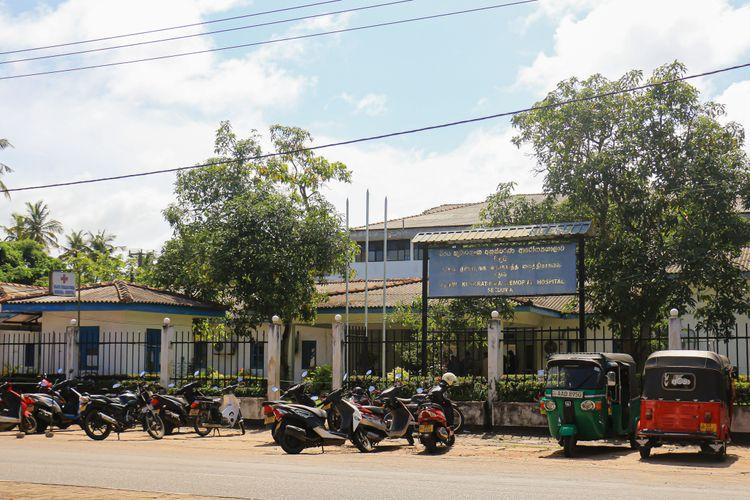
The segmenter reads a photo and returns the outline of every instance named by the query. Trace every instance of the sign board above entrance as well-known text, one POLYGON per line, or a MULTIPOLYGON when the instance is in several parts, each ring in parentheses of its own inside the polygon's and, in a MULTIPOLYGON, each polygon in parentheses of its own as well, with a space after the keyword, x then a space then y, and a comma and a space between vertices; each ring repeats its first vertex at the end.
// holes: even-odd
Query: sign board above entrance
POLYGON ((74 297, 76 294, 76 273, 72 272, 52 271, 50 279, 50 293, 55 296, 74 297))
POLYGON ((577 246, 575 242, 557 242, 555 243, 528 243, 512 245, 501 245, 441 247, 431 247, 429 251, 429 297, 527 296, 576 294, 577 290, 576 273, 576 250, 577 246))

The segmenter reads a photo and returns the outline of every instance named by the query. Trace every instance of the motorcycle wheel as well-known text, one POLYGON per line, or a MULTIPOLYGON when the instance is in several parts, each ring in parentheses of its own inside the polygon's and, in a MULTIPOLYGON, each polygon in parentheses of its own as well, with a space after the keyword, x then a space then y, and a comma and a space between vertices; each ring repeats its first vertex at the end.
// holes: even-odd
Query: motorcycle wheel
POLYGON ((454 419, 453 424, 451 427, 454 433, 458 432, 463 428, 464 422, 464 416, 461 410, 454 404, 453 407, 453 417, 454 419))
POLYGON ((275 422, 272 427, 271 429, 271 433, 273 440, 276 444, 280 444, 280 436, 281 422, 275 422))
POLYGON ((209 416, 207 411, 201 411, 195 418, 193 426, 196 433, 201 437, 205 437, 211 432, 211 428, 205 427, 205 423, 209 420, 209 416))
POLYGON ((363 429, 359 428, 355 432, 352 437, 352 441, 359 451, 363 453, 369 453, 373 451, 376 445, 367 437, 366 433, 363 429))
POLYGON ((244 420, 240 417, 238 422, 238 426, 241 432, 241 435, 245 435, 246 431, 245 430, 244 420))
POLYGON ((563 439, 563 446, 564 456, 571 459, 574 455, 576 444, 576 440, 574 436, 565 436, 563 439))
POLYGON ((435 454, 439 451, 436 438, 435 438, 434 434, 430 434, 422 436, 421 441, 424 446, 429 454, 435 454))
POLYGON ((20 431, 26 434, 31 434, 36 432, 37 422, 36 418, 32 415, 23 418, 19 428, 20 431))
POLYGON ((166 428, 164 423, 160 416, 152 413, 147 413, 145 416, 146 429, 149 436, 156 440, 160 440, 165 436, 166 432, 166 428))
POLYGON ((175 428, 172 424, 165 422, 164 423, 165 435, 172 435, 174 432, 175 428))
POLYGON ((112 424, 101 419, 98 415, 98 411, 91 411, 84 417, 83 426, 84 430, 88 437, 94 440, 103 440, 107 438, 113 429, 113 425, 112 424))
POLYGON ((45 433, 46 429, 48 428, 49 424, 40 420, 37 417, 37 422, 34 433, 39 434, 41 434, 45 433))
POLYGON ((304 442, 286 433, 285 430, 286 425, 283 422, 280 427, 278 432, 279 436, 279 444, 285 453, 289 454, 299 454, 304 450, 305 446, 304 442))

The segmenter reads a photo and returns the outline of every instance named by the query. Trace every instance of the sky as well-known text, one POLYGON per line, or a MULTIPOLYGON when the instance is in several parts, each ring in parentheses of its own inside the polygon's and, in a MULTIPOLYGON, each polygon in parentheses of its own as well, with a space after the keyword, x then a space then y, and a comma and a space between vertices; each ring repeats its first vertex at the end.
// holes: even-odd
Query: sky
MULTIPOLYGON (((614 79, 633 68, 649 73, 659 65, 680 59, 692 74, 750 61, 750 2, 724 0, 544 0, 534 3, 406 24, 136 64, 0 81, 0 136, 12 141, 13 148, 0 152, 0 161, 15 169, 2 180, 11 188, 197 164, 212 155, 214 133, 221 120, 230 120, 240 137, 255 129, 266 135, 271 124, 296 125, 311 131, 316 145, 524 108, 544 96, 559 80, 599 73, 614 79)), ((541 192, 543 182, 530 151, 514 147, 508 118, 331 149, 320 153, 348 165, 353 174, 353 183, 328 185, 324 193, 342 213, 349 198, 352 226, 364 223, 366 189, 371 190, 370 220, 383 220, 383 197, 388 196, 388 218, 410 215, 442 203, 483 201, 501 182, 516 182, 518 192, 541 192)), ((0 52, 198 22, 311 3, 315 0, 63 0, 0 0, 0 52)), ((129 180, 18 193, 0 203, 0 225, 9 224, 11 212, 23 211, 25 201, 44 200, 66 230, 104 230, 116 234, 119 245, 156 251, 171 234, 161 212, 173 199, 172 173, 129 180)), ((504 3, 509 0, 414 0, 389 6, 219 34, 45 60, 0 64, 0 77, 270 40, 504 3)), ((208 31, 384 3, 388 0, 339 0, 324 5, 160 33, 27 53, 0 55, 0 61, 208 31)), ((692 81, 708 99, 726 104, 728 117, 750 129, 750 69, 692 81)))

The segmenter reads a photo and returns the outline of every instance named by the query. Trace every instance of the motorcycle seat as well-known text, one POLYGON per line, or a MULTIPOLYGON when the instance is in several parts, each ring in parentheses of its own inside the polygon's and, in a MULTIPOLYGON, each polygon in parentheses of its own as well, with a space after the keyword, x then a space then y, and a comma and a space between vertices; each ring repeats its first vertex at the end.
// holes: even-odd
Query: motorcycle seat
POLYGON ((363 408, 368 410, 372 413, 379 415, 384 415, 390 412, 385 408, 378 406, 363 406, 363 408))
POLYGON ((179 406, 185 406, 187 405, 187 401, 183 397, 168 395, 159 395, 159 397, 167 401, 169 401, 179 406))

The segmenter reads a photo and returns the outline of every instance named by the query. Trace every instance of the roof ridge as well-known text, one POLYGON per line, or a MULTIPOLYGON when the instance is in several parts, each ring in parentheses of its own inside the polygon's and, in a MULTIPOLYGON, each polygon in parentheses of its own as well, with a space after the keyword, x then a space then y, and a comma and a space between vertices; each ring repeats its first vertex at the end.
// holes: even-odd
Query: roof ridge
POLYGON ((121 301, 127 303, 131 303, 135 301, 130 291, 126 282, 122 280, 115 280, 113 284, 121 301))

